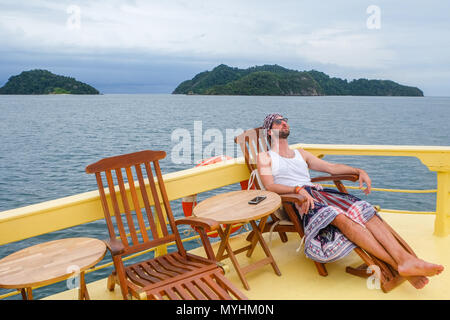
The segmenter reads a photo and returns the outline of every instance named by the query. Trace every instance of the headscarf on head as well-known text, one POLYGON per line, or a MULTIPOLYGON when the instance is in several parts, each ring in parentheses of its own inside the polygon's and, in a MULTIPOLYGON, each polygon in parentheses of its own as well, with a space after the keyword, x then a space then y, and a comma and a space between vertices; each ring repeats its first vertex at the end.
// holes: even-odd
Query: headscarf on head
POLYGON ((267 130, 271 129, 273 122, 274 121, 276 117, 284 117, 280 114, 276 113, 272 113, 272 114, 267 115, 264 120, 263 124, 263 128, 267 130))
POLYGON ((271 142, 271 138, 268 132, 271 128, 274 120, 278 117, 284 117, 280 114, 276 113, 271 113, 273 114, 268 114, 265 118, 263 124, 263 129, 265 129, 265 134, 270 144, 271 142))

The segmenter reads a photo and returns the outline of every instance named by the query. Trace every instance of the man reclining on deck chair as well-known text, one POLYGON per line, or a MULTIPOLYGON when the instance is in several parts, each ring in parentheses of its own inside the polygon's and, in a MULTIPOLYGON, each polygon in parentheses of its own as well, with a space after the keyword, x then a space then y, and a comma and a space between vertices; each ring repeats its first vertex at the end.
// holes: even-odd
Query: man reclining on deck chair
POLYGON ((271 142, 271 150, 259 153, 257 160, 258 172, 265 189, 281 194, 296 193, 306 198, 301 207, 296 205, 297 213, 302 217, 305 235, 305 255, 315 261, 322 263, 332 262, 344 257, 355 248, 355 244, 393 267, 417 289, 423 288, 428 282, 428 276, 433 276, 442 272, 444 267, 440 265, 429 263, 410 254, 402 247, 385 226, 372 205, 352 195, 339 192, 333 189, 324 189, 319 185, 312 185, 308 169, 334 174, 354 174, 359 175, 360 188, 365 184, 364 194, 369 194, 371 189, 371 181, 368 175, 364 170, 341 164, 333 164, 323 160, 300 148, 295 151, 290 149, 287 140, 290 132, 290 128, 286 118, 279 114, 269 114, 264 121, 263 128, 267 130, 267 137, 271 142))

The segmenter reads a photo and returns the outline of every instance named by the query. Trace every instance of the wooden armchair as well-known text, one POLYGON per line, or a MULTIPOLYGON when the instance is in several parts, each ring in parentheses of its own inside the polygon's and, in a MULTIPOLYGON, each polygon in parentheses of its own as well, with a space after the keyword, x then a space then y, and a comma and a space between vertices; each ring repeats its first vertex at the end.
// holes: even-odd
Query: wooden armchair
POLYGON ((215 230, 219 226, 215 221, 191 217, 175 221, 166 192, 158 161, 166 156, 165 151, 153 151, 147 150, 103 159, 86 167, 86 172, 95 174, 110 238, 106 243, 112 257, 115 269, 108 279, 108 289, 112 291, 118 282, 124 299, 128 299, 130 294, 139 299, 212 299, 216 300, 247 299, 224 275, 224 271, 216 261, 205 230, 215 230), (199 231, 207 256, 205 258, 188 253, 183 246, 177 227, 181 224, 189 224, 199 231), (122 257, 153 248, 175 241, 177 251, 125 266, 122 257), (127 178, 131 199, 127 194, 123 172, 127 178), (149 187, 145 186, 143 171, 147 174, 149 187), (110 194, 105 193, 104 177, 110 194), (139 186, 135 186, 134 174, 137 178, 139 186), (167 218, 170 230, 165 223, 167 218), (156 184, 154 178, 153 169, 156 176, 156 184), (114 184, 114 175, 118 188, 114 184), (115 217, 115 224, 112 218, 113 213, 115 217), (117 229, 119 237, 115 237, 117 229), (150 207, 154 206, 155 213, 150 207))
MULTIPOLYGON (((263 232, 274 231, 278 232, 283 243, 288 240, 286 233, 292 232, 298 233, 302 239, 304 236, 303 226, 294 209, 295 202, 300 206, 304 201, 303 197, 297 194, 281 194, 283 209, 271 215, 272 221, 266 223, 263 232)), ((384 292, 388 292, 406 280, 397 273, 391 266, 373 256, 362 249, 358 247, 353 250, 360 256, 364 263, 357 268, 347 267, 345 272, 365 278, 369 277, 377 271, 373 268, 368 269, 368 266, 378 266, 380 272, 376 272, 379 277, 381 288, 384 292)), ((259 152, 264 152, 270 150, 270 142, 266 139, 265 129, 260 128, 250 129, 235 138, 235 143, 239 144, 243 153, 247 167, 252 174, 257 168, 257 156, 259 152)), ((314 183, 326 181, 333 181, 339 191, 347 193, 346 189, 341 180, 346 180, 354 182, 360 178, 356 175, 329 175, 310 179, 314 183)), ((394 236, 404 248, 412 254, 415 255, 413 251, 407 244, 387 223, 383 221, 394 236)), ((318 273, 322 276, 328 276, 325 264, 314 261, 318 273)), ((254 182, 256 189, 265 189, 257 177, 254 182)), ((247 239, 250 241, 253 235, 250 233, 247 239)))

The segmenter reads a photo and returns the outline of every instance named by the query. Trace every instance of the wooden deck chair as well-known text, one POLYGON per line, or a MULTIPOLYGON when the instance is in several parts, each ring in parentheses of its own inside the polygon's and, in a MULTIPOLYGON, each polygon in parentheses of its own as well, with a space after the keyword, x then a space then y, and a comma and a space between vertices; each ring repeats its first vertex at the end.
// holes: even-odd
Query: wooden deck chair
POLYGON ((147 150, 103 159, 86 167, 86 173, 95 173, 99 192, 110 239, 105 241, 112 256, 115 269, 108 279, 108 289, 112 291, 118 282, 124 299, 128 299, 130 294, 139 299, 211 299, 215 300, 248 299, 224 276, 224 272, 216 260, 205 230, 215 230, 219 226, 215 221, 192 217, 174 220, 158 161, 166 156, 165 151, 153 151, 147 150), (208 258, 201 257, 186 252, 177 229, 179 224, 190 224, 198 229, 208 258), (176 251, 125 266, 122 257, 154 248, 171 242, 176 243, 176 251), (147 175, 149 186, 145 185, 144 171, 147 175), (128 182, 129 193, 127 196, 126 182, 128 182), (138 185, 134 185, 136 176, 138 185), (115 217, 115 224, 112 218, 113 213, 115 217), (114 176, 118 184, 114 184, 114 176), (170 230, 166 224, 167 218, 170 230))
MULTIPOLYGON (((406 280, 402 277, 390 266, 362 249, 358 247, 353 250, 360 256, 364 263, 356 268, 350 267, 346 267, 346 272, 360 277, 367 278, 374 274, 379 278, 381 288, 384 292, 388 292, 406 280)), ((263 232, 275 231, 279 233, 283 243, 287 241, 287 232, 291 232, 298 233, 302 239, 304 236, 303 226, 295 212, 294 207, 296 202, 299 206, 303 201, 299 195, 295 194, 281 194, 283 209, 272 214, 272 221, 266 223, 263 232)), ((249 129, 234 139, 235 143, 239 144, 243 153, 245 161, 251 175, 257 176, 254 180, 254 184, 257 189, 264 189, 257 173, 257 156, 259 152, 264 152, 270 150, 270 142, 266 139, 265 129, 260 127, 253 129, 249 129)), ((339 191, 347 194, 347 190, 341 180, 348 180, 354 182, 360 178, 356 175, 331 175, 312 178, 311 181, 315 183, 326 181, 333 181, 339 191)), ((383 221, 387 227, 403 247, 409 252, 415 256, 414 252, 408 245, 387 223, 383 221)), ((324 264, 314 261, 316 267, 318 272, 321 276, 327 276, 328 273, 324 264)), ((250 233, 247 239, 250 240, 253 235, 250 233)))

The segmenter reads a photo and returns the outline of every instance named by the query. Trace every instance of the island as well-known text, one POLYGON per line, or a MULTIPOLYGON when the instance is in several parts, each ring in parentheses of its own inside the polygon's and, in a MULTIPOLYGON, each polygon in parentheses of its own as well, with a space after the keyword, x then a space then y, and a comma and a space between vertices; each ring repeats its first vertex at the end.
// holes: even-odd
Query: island
POLYGON ((220 95, 251 95, 312 96, 335 95, 370 96, 423 96, 423 92, 416 87, 404 86, 390 80, 370 80, 362 78, 350 81, 330 76, 322 72, 314 70, 306 71, 291 70, 278 65, 270 65, 256 66, 245 69, 240 69, 222 64, 209 71, 205 71, 198 74, 191 79, 181 82, 172 93, 177 94, 220 95))
POLYGON ((36 70, 25 71, 19 74, 20 75, 11 76, 6 84, 0 88, 0 94, 36 95, 45 94, 99 94, 98 90, 91 86, 82 82, 78 81, 73 78, 54 74, 47 70, 36 69, 36 70))

